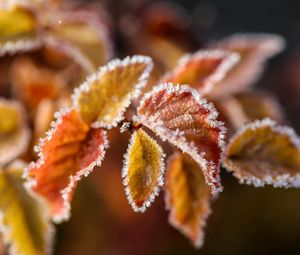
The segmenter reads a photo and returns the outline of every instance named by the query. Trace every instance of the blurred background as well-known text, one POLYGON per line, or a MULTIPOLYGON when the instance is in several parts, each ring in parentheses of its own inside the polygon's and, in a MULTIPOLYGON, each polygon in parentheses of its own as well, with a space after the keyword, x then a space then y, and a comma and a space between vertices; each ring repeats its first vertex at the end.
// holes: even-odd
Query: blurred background
MULTIPOLYGON (((113 157, 105 161, 104 166, 94 171, 91 176, 80 183, 73 202, 72 217, 70 221, 59 226, 55 251, 56 255, 69 254, 75 255, 80 254, 136 255, 201 254, 245 254, 299 254, 300 246, 300 189, 290 189, 256 188, 239 184, 237 180, 222 170, 222 180, 225 190, 213 204, 213 212, 207 223, 205 243, 202 249, 196 250, 190 245, 189 241, 167 223, 168 215, 164 208, 163 193, 144 214, 133 213, 126 199, 120 177, 122 155, 126 149, 126 135, 123 143, 113 144, 111 149, 113 157)), ((132 53, 143 52, 143 39, 137 31, 141 23, 148 25, 147 29, 166 34, 170 32, 173 41, 186 47, 191 51, 197 50, 208 41, 216 40, 237 32, 261 32, 278 33, 286 38, 287 46, 284 52, 271 60, 262 78, 257 82, 256 86, 266 88, 275 93, 284 108, 292 126, 300 131, 300 6, 298 1, 274 0, 254 0, 250 1, 232 0, 217 0, 211 1, 185 0, 164 2, 162 6, 168 6, 167 11, 156 7, 154 12, 149 11, 159 1, 136 0, 100 1, 107 10, 117 57, 132 53), (171 19, 174 11, 175 27, 155 27, 156 14, 171 19)))

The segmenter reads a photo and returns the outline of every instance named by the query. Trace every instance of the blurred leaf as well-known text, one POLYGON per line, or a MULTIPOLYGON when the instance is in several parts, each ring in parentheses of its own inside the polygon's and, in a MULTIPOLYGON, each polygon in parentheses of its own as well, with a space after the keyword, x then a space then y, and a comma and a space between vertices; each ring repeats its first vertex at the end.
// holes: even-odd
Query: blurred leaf
POLYGON ((156 133, 161 139, 166 140, 191 156, 199 165, 205 176, 206 183, 210 185, 214 194, 218 193, 222 188, 220 181, 219 170, 220 159, 223 148, 225 129, 222 122, 216 120, 218 114, 213 105, 201 97, 197 91, 187 86, 174 85, 170 82, 156 87, 150 92, 145 95, 138 109, 139 122, 146 126, 156 133))
POLYGON ((40 102, 44 99, 56 99, 61 96, 63 96, 63 89, 67 83, 59 72, 55 72, 50 69, 38 67, 35 63, 28 58, 18 58, 13 64, 11 71, 11 76, 13 87, 13 91, 14 95, 25 103, 31 110, 37 108, 40 102))
POLYGON ((29 193, 28 192, 23 185, 22 172, 23 174, 23 166, 13 165, 6 169, 1 169, 0 174, 0 187, 1 197, 0 201, 1 221, 1 230, 4 236, 5 242, 10 245, 9 248, 9 254, 28 255, 40 255, 47 254, 51 251, 53 230, 52 226, 50 224, 50 219, 47 206, 38 198, 29 193))
POLYGON ((231 139, 226 152, 226 156, 224 162, 224 166, 230 171, 239 179, 241 183, 251 184, 257 187, 267 185, 272 185, 275 187, 298 187, 300 183, 300 139, 291 128, 279 126, 274 122, 269 119, 265 119, 247 125, 242 129, 231 139))
POLYGON ((142 56, 134 56, 130 58, 128 57, 121 61, 118 59, 112 61, 105 66, 99 69, 98 73, 88 78, 75 92, 73 97, 73 101, 76 107, 85 121, 92 122, 94 127, 101 127, 110 128, 117 125, 124 117, 125 110, 130 104, 131 100, 137 97, 147 81, 149 74, 152 69, 152 63, 151 58, 142 56))
POLYGON ((261 90, 252 90, 254 91, 249 91, 237 94, 235 97, 241 105, 249 121, 260 120, 267 118, 273 119, 275 121, 280 123, 284 122, 284 116, 283 111, 277 99, 269 92, 261 90))
POLYGON ((26 122, 25 121, 25 111, 22 106, 22 105, 15 101, 3 99, 0 99, 0 166, 10 162, 18 156, 25 152, 29 143, 30 137, 30 132, 26 122))
POLYGON ((103 159, 107 145, 106 132, 101 129, 90 129, 88 125, 82 121, 75 111, 70 110, 63 113, 57 114, 57 119, 52 125, 52 129, 47 132, 47 136, 41 141, 37 149, 39 154, 39 158, 37 162, 32 162, 28 168, 26 174, 29 179, 28 183, 32 190, 38 193, 46 198, 50 204, 52 218, 57 222, 68 219, 70 208, 70 204, 74 190, 82 176, 87 176, 93 170, 94 166, 99 165, 103 159))
POLYGON ((203 93, 208 93, 216 83, 221 81, 225 77, 227 72, 238 62, 239 58, 237 54, 219 50, 201 50, 195 53, 186 55, 180 59, 176 68, 172 71, 168 73, 162 80, 164 82, 171 82, 175 84, 187 84, 203 93))
POLYGON ((265 118, 270 118, 280 123, 284 123, 285 119, 283 111, 277 99, 269 92, 261 90, 253 90, 239 93, 231 97, 226 98, 223 100, 219 100, 219 106, 229 123, 226 123, 232 125, 235 129, 239 128, 245 124, 257 120, 261 120, 265 118))
POLYGON ((89 73, 95 72, 98 68, 100 66, 107 62, 111 58, 112 50, 111 43, 108 37, 108 32, 106 26, 100 18, 99 12, 88 10, 78 10, 68 11, 64 10, 53 14, 53 18, 59 22, 53 22, 50 28, 49 36, 46 40, 46 44, 52 45, 61 50, 72 58, 89 73))
POLYGON ((25 51, 33 49, 41 45, 37 38, 36 29, 36 23, 34 17, 27 11, 23 9, 19 8, 15 8, 10 10, 6 9, 0 9, 0 57, 8 53, 13 54, 20 51, 25 51))
POLYGON ((239 62, 227 75, 224 80, 220 81, 220 84, 217 84, 209 94, 210 98, 224 97, 237 92, 241 92, 258 80, 264 70, 265 64, 268 59, 282 51, 285 45, 285 41, 281 36, 273 34, 262 34, 236 34, 210 45, 210 48, 216 48, 235 52, 239 53, 241 58, 239 62))
POLYGON ((195 247, 202 247, 204 236, 204 228, 206 224, 206 220, 210 213, 210 189, 208 185, 206 185, 203 173, 196 162, 192 160, 189 156, 176 152, 168 160, 166 178, 165 194, 166 205, 169 211, 170 209, 169 221, 171 225, 178 229, 191 240, 195 247))
POLYGON ((163 183, 163 178, 165 166, 163 161, 164 155, 161 147, 143 130, 139 129, 133 133, 125 158, 124 167, 122 172, 123 182, 126 188, 125 189, 128 200, 135 212, 144 212, 150 205, 158 194, 163 183))

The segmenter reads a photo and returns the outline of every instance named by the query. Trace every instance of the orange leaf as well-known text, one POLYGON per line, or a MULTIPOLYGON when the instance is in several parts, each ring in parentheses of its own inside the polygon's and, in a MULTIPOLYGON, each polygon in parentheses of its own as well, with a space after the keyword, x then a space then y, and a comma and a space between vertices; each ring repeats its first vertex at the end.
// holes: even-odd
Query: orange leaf
POLYGON ((178 229, 192 241, 195 247, 201 247, 203 243, 204 233, 203 231, 206 224, 206 220, 210 214, 210 198, 211 198, 209 186, 205 183, 204 175, 196 162, 191 159, 188 155, 175 152, 168 160, 166 178, 166 184, 165 188, 166 194, 166 205, 169 211, 170 209, 169 221, 171 225, 178 229))
POLYGON ((231 140, 227 148, 225 159, 223 163, 228 170, 233 172, 234 176, 238 178, 241 183, 252 184, 257 187, 267 185, 272 185, 275 187, 300 187, 300 139, 291 128, 279 126, 274 122, 269 119, 265 119, 247 125, 238 132, 231 140))
POLYGON ((145 95, 138 109, 138 121, 152 130, 163 140, 167 140, 192 157, 197 162, 204 173, 207 182, 212 188, 212 193, 215 194, 222 190, 219 173, 220 158, 223 150, 225 131, 223 123, 216 120, 218 114, 213 105, 202 98, 197 91, 187 86, 174 85, 170 83, 159 85, 150 92, 145 95))
POLYGON ((30 109, 35 109, 38 105, 43 99, 56 99, 61 95, 63 87, 66 85, 66 82, 62 76, 51 70, 39 67, 28 58, 20 58, 14 62, 11 73, 12 77, 13 89, 14 95, 24 102, 30 109))
POLYGON ((125 190, 128 200, 135 212, 144 212, 158 194, 160 189, 163 184, 164 164, 163 160, 164 156, 162 149, 155 140, 150 137, 144 130, 140 129, 133 133, 125 158, 124 167, 122 172, 123 182, 126 187, 125 190))
POLYGON ((69 218, 70 203, 75 187, 82 176, 87 176, 93 169, 95 165, 100 165, 105 154, 105 150, 107 146, 106 132, 101 129, 90 129, 88 125, 82 121, 78 114, 74 110, 70 110, 63 113, 57 114, 57 119, 52 128, 38 146, 37 150, 39 154, 39 160, 29 165, 26 175, 31 179, 28 183, 32 190, 40 194, 46 198, 50 204, 51 208, 51 213, 54 220, 58 222, 69 218))
POLYGON ((202 93, 208 93, 216 83, 221 81, 225 77, 227 72, 238 62, 239 58, 238 54, 219 50, 201 50, 192 54, 186 55, 180 59, 177 67, 172 71, 168 73, 162 80, 162 82, 171 82, 175 84, 188 84, 192 87, 199 90, 202 93))
POLYGON ((209 94, 210 98, 217 97, 223 97, 233 93, 239 92, 245 90, 248 86, 253 84, 260 76, 264 69, 265 62, 270 58, 283 50, 285 44, 284 40, 281 36, 272 34, 236 34, 210 45, 210 48, 216 48, 236 52, 240 54, 240 61, 227 75, 224 80, 220 81, 220 84, 217 84, 209 94))

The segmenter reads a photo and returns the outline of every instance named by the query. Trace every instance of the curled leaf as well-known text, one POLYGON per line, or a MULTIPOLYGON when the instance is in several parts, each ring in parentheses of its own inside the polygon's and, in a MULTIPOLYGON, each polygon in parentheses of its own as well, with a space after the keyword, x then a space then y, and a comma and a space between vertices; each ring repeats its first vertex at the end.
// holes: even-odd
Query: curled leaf
POLYGON ((218 48, 239 53, 240 57, 239 63, 229 71, 225 78, 217 84, 209 94, 210 98, 222 97, 245 90, 249 86, 253 84, 260 76, 264 70, 264 66, 267 60, 280 52, 284 49, 285 43, 284 39, 281 36, 273 34, 236 34, 210 45, 211 48, 218 48))
POLYGON ((93 122, 92 126, 110 128, 117 125, 124 117, 125 110, 130 104, 131 100, 139 96, 141 90, 144 86, 152 69, 152 62, 151 58, 142 56, 134 56, 130 58, 128 57, 122 60, 117 59, 110 62, 99 70, 96 74, 89 77, 75 92, 73 96, 73 103, 84 120, 89 123, 93 122))
POLYGON ((186 55, 180 59, 177 67, 172 71, 167 74, 162 80, 164 82, 171 82, 175 84, 188 84, 192 87, 199 90, 202 93, 208 93, 212 89, 213 85, 221 81, 225 77, 227 72, 238 62, 239 58, 238 54, 224 51, 220 50, 201 50, 195 53, 186 55))
POLYGON ((95 72, 97 68, 107 62, 110 58, 112 54, 111 43, 109 39, 107 29, 103 22, 99 17, 99 13, 89 10, 72 10, 74 11, 55 12, 53 17, 54 19, 50 27, 49 34, 44 39, 45 43, 50 46, 53 46, 70 56, 74 61, 85 69, 89 73, 95 72))
POLYGON ((8 163, 26 151, 30 138, 30 133, 29 129, 25 120, 25 111, 22 106, 16 101, 12 101, 4 99, 0 99, 0 166, 8 163))
POLYGON ((242 128, 231 140, 227 148, 224 162, 224 166, 230 171, 239 179, 241 183, 251 184, 257 187, 268 185, 272 185, 275 187, 300 187, 300 139, 291 128, 279 126, 273 121, 269 119, 265 119, 251 123, 242 128))
POLYGON ((7 54, 13 54, 17 52, 22 52, 34 49, 41 45, 36 32, 36 22, 33 16, 27 11, 23 9, 19 8, 13 8, 11 9, 0 9, 0 56, 7 54))
POLYGON ((83 176, 87 176, 93 169, 96 165, 100 165, 103 159, 107 145, 106 133, 101 129, 90 129, 88 125, 80 119, 76 111, 69 110, 64 113, 57 114, 57 120, 52 124, 53 128, 48 132, 46 137, 42 139, 39 145, 36 149, 39 155, 38 161, 30 164, 25 174, 29 179, 27 185, 35 192, 41 195, 47 199, 51 207, 51 214, 54 221, 59 222, 68 218, 70 209, 70 203, 75 188, 78 182, 83 176))
POLYGON ((225 129, 223 123, 216 120, 218 114, 213 105, 201 97, 197 91, 187 86, 174 85, 170 83, 166 83, 154 88, 153 90, 145 95, 138 109, 138 120, 153 131, 163 140, 167 140, 192 157, 199 165, 204 174, 206 181, 211 187, 214 194, 222 190, 219 173, 219 166, 224 144, 225 129))
POLYGON ((9 254, 36 255, 43 255, 51 252, 53 229, 50 223, 50 218, 48 209, 45 203, 39 198, 28 192, 23 185, 22 173, 24 168, 24 166, 14 164, 5 169, 1 169, 0 174, 0 188, 1 196, 0 201, 1 223, 1 231, 4 237, 5 242, 9 245, 9 254))
POLYGON ((160 147, 155 140, 150 137, 144 130, 140 129, 133 133, 127 152, 124 158, 124 167, 122 172, 123 182, 126 187, 125 190, 128 200, 135 212, 144 212, 150 205, 158 194, 163 183, 163 176, 165 167, 163 159, 165 155, 160 147))
POLYGON ((170 210, 169 221, 171 225, 178 229, 191 240, 195 247, 199 248, 203 245, 204 232, 204 228, 206 224, 206 220, 210 214, 210 198, 211 198, 209 185, 208 187, 205 182, 204 176, 198 164, 187 155, 176 151, 168 160, 166 176, 165 195, 166 207, 170 210))

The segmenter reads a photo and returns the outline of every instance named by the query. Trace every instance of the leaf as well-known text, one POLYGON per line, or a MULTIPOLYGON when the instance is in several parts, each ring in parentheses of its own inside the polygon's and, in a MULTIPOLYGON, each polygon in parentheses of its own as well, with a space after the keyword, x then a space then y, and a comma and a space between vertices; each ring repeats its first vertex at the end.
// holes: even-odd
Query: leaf
POLYGON ((53 15, 53 21, 48 35, 44 39, 47 45, 53 46, 70 56, 74 61, 85 69, 89 73, 95 72, 98 68, 100 66, 107 62, 111 58, 112 52, 111 43, 108 34, 107 28, 99 16, 99 12, 88 10, 75 10, 71 11, 55 12, 53 15))
POLYGON ((267 91, 261 90, 252 90, 254 91, 249 91, 241 93, 235 95, 235 97, 241 105, 246 115, 249 120, 249 122, 257 120, 261 120, 265 118, 269 118, 281 123, 284 122, 284 116, 283 111, 278 101, 273 94, 267 91))
POLYGON ((99 127, 110 128, 116 126, 120 121, 124 119, 124 114, 126 109, 130 104, 131 100, 138 97, 140 91, 144 86, 147 81, 149 74, 152 69, 152 62, 151 58, 142 56, 134 56, 130 58, 128 57, 122 60, 117 59, 110 62, 99 70, 96 74, 89 77, 75 92, 73 96, 73 102, 76 108, 86 122, 91 123, 93 127, 99 127))
POLYGON ((219 170, 220 158, 223 150, 225 130, 223 123, 216 120, 218 114, 213 105, 202 98, 197 91, 187 86, 174 85, 170 82, 156 87, 150 92, 146 94, 142 100, 138 109, 138 121, 156 133, 162 140, 166 140, 177 147, 184 152, 188 154, 197 162, 204 173, 207 184, 211 186, 213 194, 216 194, 223 189, 220 182, 219 170))
POLYGON ((38 255, 49 254, 52 247, 52 238, 54 230, 50 222, 49 212, 47 207, 41 199, 33 195, 26 190, 23 185, 22 173, 24 168, 19 164, 15 164, 5 169, 1 169, 0 174, 0 189, 1 197, 0 201, 1 225, 1 231, 4 236, 5 243, 9 245, 9 254, 38 255))
POLYGON ((17 52, 22 52, 34 49, 40 46, 40 42, 37 37, 36 28, 36 22, 33 16, 27 11, 23 9, 19 8, 14 8, 12 9, 0 9, 0 56, 7 54, 13 54, 17 52))
POLYGON ((15 101, 3 99, 0 98, 0 166, 8 163, 20 155, 25 152, 28 146, 30 138, 30 131, 25 120, 25 110, 22 105, 15 101))
POLYGON ((266 61, 283 50, 285 45, 285 41, 281 36, 273 34, 266 34, 262 33, 254 34, 236 34, 210 45, 210 48, 216 48, 236 52, 240 54, 240 60, 238 64, 226 75, 225 79, 215 86, 209 94, 209 98, 215 98, 224 97, 234 93, 239 92, 244 90, 258 80, 263 72, 266 61))
POLYGON ((170 224, 179 230, 192 241, 195 247, 199 248, 203 245, 204 233, 203 231, 206 224, 206 221, 211 212, 210 205, 210 198, 211 198, 209 186, 205 184, 204 176, 198 164, 187 155, 176 151, 168 160, 166 176, 165 195, 166 206, 168 210, 170 210, 169 220, 170 224))
POLYGON ((140 129, 133 133, 126 155, 124 157, 124 165, 122 173, 123 181, 127 198, 134 211, 139 212, 144 212, 150 205, 158 194, 163 183, 163 178, 165 166, 163 160, 165 156, 161 148, 154 139, 152 139, 144 130, 140 129))
POLYGON ((106 132, 101 129, 90 129, 88 125, 81 120, 76 111, 72 110, 68 110, 64 113, 56 113, 57 119, 52 125, 53 128, 48 132, 46 137, 42 139, 39 145, 36 149, 39 155, 38 161, 30 164, 25 174, 29 180, 27 184, 33 191, 45 197, 50 204, 51 208, 51 215, 54 221, 59 222, 69 218, 70 204, 75 187, 82 176, 86 176, 92 171, 95 166, 100 165, 103 159, 107 145, 106 132))
POLYGON ((66 82, 62 75, 49 69, 38 67, 32 60, 28 58, 18 58, 14 63, 11 70, 11 76, 13 88, 13 92, 15 96, 21 100, 31 109, 36 109, 41 101, 45 99, 56 99, 63 94, 63 89, 66 84, 66 82))
POLYGON ((233 127, 239 128, 245 124, 257 120, 261 120, 265 118, 270 118, 280 123, 284 123, 285 119, 284 114, 280 105, 277 99, 269 92, 261 90, 254 90, 252 91, 248 91, 237 94, 219 101, 220 107, 228 120, 233 127))
POLYGON ((199 90, 202 94, 208 93, 216 83, 221 81, 225 77, 227 72, 238 62, 239 58, 238 54, 224 51, 220 50, 201 50, 197 52, 192 54, 188 54, 181 58, 176 68, 172 71, 166 74, 166 75, 162 80, 162 82, 171 82, 175 84, 188 84, 192 87, 199 90))
POLYGON ((300 187, 300 139, 290 127, 278 126, 275 122, 269 119, 265 119, 260 121, 256 121, 247 125, 243 128, 231 139, 226 151, 226 155, 223 165, 239 179, 241 183, 251 184, 257 187, 268 185, 272 185, 275 187, 300 187))

